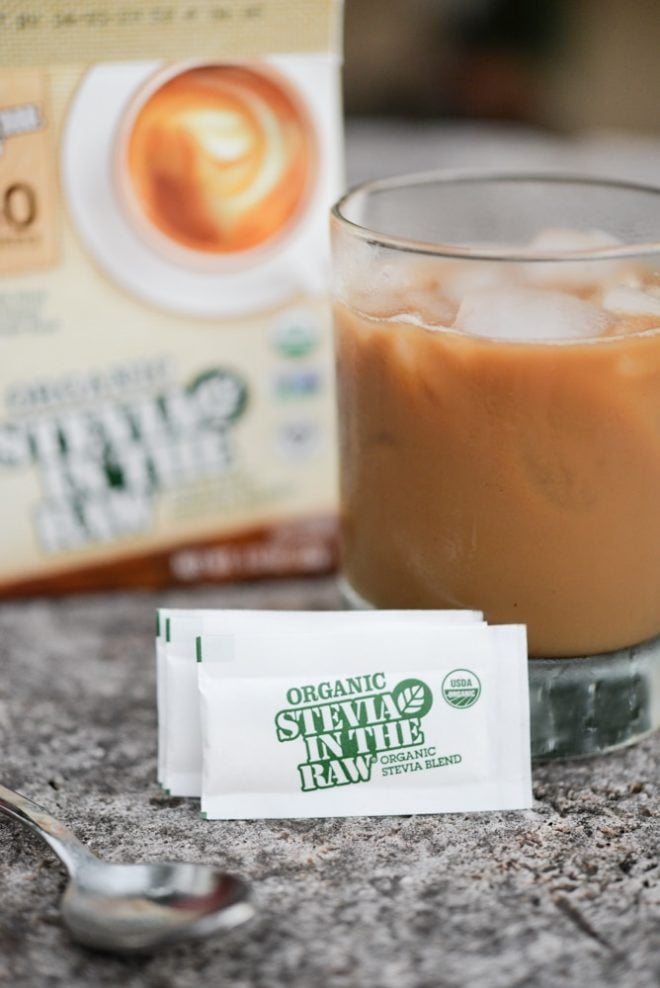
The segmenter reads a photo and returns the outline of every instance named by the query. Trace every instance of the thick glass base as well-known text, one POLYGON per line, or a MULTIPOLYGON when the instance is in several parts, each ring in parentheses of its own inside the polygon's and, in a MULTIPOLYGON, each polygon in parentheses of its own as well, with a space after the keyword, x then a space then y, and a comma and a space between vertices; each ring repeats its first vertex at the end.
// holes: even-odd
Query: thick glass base
MULTIPOLYGON (((660 727, 660 636, 649 641, 613 652, 596 655, 564 658, 529 658, 529 673, 532 758, 536 760, 585 756, 614 750, 633 743, 660 727)), ((344 606, 350 609, 371 609, 371 605, 342 580, 341 590, 344 606)))

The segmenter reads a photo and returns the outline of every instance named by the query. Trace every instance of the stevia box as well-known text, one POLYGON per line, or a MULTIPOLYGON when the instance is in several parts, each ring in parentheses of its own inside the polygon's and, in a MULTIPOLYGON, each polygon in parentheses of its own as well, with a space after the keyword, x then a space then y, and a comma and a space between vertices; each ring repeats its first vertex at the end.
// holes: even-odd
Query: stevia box
POLYGON ((336 0, 190 0, 182 2, 28 1, 2 4, 0 16, 0 595, 325 571, 335 562, 335 446, 328 285, 327 210, 343 184, 339 73, 340 3, 336 0))

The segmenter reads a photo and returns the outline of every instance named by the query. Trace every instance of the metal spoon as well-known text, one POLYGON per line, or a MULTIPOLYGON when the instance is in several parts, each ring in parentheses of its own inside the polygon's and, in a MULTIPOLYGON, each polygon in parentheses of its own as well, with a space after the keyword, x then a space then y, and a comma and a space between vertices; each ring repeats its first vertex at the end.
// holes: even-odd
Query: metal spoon
POLYGON ((185 863, 137 864, 111 864, 99 860, 68 830, 39 805, 0 784, 0 811, 24 824, 42 837, 64 864, 70 877, 61 905, 62 917, 74 939, 85 946, 106 951, 128 953, 147 952, 174 942, 195 938, 230 929, 251 918, 254 912, 245 883, 208 865, 185 863))

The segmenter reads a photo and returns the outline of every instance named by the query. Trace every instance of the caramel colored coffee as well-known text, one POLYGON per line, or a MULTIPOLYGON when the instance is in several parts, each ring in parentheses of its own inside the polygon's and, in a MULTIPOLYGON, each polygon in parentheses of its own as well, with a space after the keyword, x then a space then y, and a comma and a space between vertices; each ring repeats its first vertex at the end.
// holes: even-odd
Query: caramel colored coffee
POLYGON ((479 290, 460 298, 455 289, 461 278, 475 274, 468 261, 407 270, 399 283, 369 297, 359 287, 336 310, 343 504, 344 572, 352 588, 372 605, 384 608, 481 608, 490 622, 526 622, 532 655, 569 656, 609 651, 647 639, 660 633, 660 292, 652 277, 638 271, 613 272, 611 285, 596 284, 592 273, 560 283, 550 266, 544 284, 531 283, 525 271, 512 272, 512 285, 493 287, 488 269, 479 290))
POLYGON ((156 229, 178 245, 209 254, 225 254, 255 247, 281 233, 300 211, 307 198, 314 175, 316 154, 313 132, 300 104, 275 78, 235 65, 210 65, 188 69, 165 82, 143 104, 135 117, 128 141, 125 165, 137 208, 156 229))

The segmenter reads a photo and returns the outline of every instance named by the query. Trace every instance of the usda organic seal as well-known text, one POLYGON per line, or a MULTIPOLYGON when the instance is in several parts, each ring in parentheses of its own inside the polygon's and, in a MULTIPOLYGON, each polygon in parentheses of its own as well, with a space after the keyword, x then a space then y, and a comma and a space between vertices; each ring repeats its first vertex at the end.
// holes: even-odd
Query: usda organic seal
POLYGON ((456 708, 465 709, 475 704, 481 694, 481 684, 477 674, 467 669, 455 669, 446 675, 442 683, 442 695, 448 704, 456 708))

